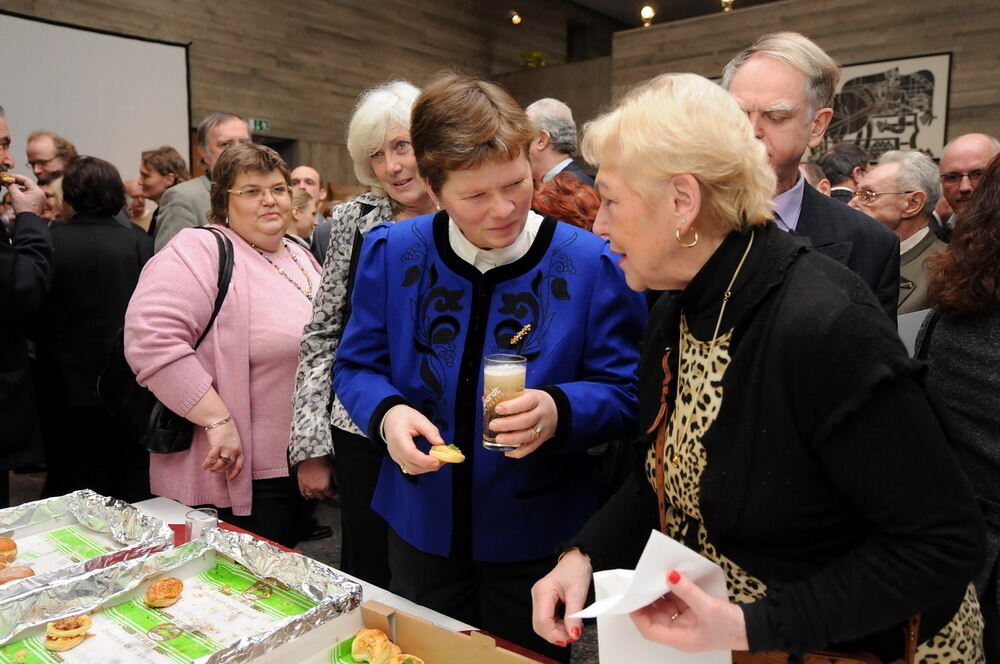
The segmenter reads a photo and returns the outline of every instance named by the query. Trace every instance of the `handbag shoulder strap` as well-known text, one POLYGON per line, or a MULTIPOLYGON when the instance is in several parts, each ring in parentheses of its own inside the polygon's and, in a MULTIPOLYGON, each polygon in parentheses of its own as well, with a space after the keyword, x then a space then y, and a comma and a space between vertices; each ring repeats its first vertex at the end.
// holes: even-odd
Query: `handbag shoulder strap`
POLYGON ((206 227, 199 227, 204 230, 212 232, 216 237, 219 253, 219 261, 217 285, 217 294, 210 320, 195 344, 194 349, 198 348, 212 327, 219 313, 228 291, 232 275, 234 260, 234 249, 232 243, 226 235, 216 228, 206 227))

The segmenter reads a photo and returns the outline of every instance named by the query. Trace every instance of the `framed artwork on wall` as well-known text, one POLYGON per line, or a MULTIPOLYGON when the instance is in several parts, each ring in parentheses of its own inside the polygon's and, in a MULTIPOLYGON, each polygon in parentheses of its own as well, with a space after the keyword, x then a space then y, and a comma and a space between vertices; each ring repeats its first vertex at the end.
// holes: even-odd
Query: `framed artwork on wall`
POLYGON ((951 61, 951 52, 847 65, 842 67, 840 83, 834 97, 834 115, 821 145, 813 150, 811 158, 816 159, 836 143, 847 141, 855 143, 865 149, 874 162, 883 153, 890 150, 919 150, 936 159, 940 157, 945 141, 951 61))

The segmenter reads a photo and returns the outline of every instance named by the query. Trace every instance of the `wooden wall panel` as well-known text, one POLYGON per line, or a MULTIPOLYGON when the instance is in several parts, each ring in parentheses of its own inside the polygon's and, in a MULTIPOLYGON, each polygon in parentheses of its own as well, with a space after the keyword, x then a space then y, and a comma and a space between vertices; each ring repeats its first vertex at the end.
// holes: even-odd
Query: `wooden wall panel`
POLYGON ((709 76, 719 76, 724 65, 740 49, 762 34, 779 30, 795 30, 810 36, 839 62, 846 64, 946 51, 953 51, 947 138, 978 130, 1000 136, 1000 47, 996 46, 1000 31, 1000 4, 994 0, 790 0, 781 2, 634 30, 615 33, 613 57, 613 88, 616 93, 653 76, 670 71, 690 71, 709 76))
MULTIPOLYGON (((355 181, 343 140, 346 124, 358 94, 368 86, 402 76, 419 85, 438 70, 452 68, 483 77, 518 68, 521 52, 540 49, 561 59, 565 50, 567 17, 580 21, 580 9, 565 0, 519 0, 518 7, 526 19, 519 27, 509 23, 507 6, 487 0, 302 0, 294 4, 264 0, 6 0, 5 9, 27 15, 148 38, 190 44, 191 118, 195 125, 208 111, 227 110, 249 117, 269 119, 272 137, 297 140, 296 154, 315 165, 327 179, 347 183, 355 181)), ((136 76, 142 76, 142 63, 136 63, 136 76)), ((40 44, 40 53, 54 53, 40 44)))

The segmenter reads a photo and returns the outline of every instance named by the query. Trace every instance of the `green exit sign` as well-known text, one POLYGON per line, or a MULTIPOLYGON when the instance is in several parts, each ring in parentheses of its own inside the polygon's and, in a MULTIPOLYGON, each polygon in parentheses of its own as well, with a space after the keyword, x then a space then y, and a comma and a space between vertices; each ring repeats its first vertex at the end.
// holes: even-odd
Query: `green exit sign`
POLYGON ((256 118, 250 118, 249 122, 251 131, 257 133, 266 132, 270 130, 270 124, 269 120, 256 118))

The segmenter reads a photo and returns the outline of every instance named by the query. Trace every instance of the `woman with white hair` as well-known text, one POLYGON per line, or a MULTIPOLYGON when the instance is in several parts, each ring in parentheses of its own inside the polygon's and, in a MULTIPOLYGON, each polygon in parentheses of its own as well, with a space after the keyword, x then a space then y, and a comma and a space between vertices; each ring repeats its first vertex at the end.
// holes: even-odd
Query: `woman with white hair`
POLYGON ((397 221, 434 211, 434 205, 417 173, 416 162, 410 140, 410 112, 420 90, 406 81, 393 81, 367 90, 360 96, 348 126, 347 144, 358 180, 372 189, 337 206, 331 215, 332 231, 321 283, 315 297, 313 317, 303 332, 294 398, 294 411, 288 463, 296 470, 301 493, 306 500, 331 498, 331 473, 336 468, 341 501, 342 554, 340 568, 346 572, 385 588, 389 581, 385 521, 369 507, 383 456, 354 424, 331 390, 331 373, 349 310, 353 276, 363 236, 380 223, 397 221))
POLYGON ((593 231, 608 234, 631 288, 668 291, 650 314, 639 371, 641 444, 633 477, 566 547, 555 569, 533 587, 535 630, 552 643, 572 642, 580 637, 581 620, 567 617, 584 606, 593 569, 632 568, 653 527, 721 566, 727 580, 729 599, 709 597, 681 569, 666 575, 671 592, 630 616, 644 638, 684 651, 781 651, 770 663, 815 650, 868 651, 887 661, 904 659, 904 626, 919 662, 982 662, 981 618, 971 583, 983 556, 983 523, 974 499, 918 379, 920 373, 870 291, 856 275, 770 223, 775 176, 744 112, 734 99, 710 81, 691 74, 665 74, 639 87, 585 130, 584 155, 600 168, 597 181, 602 203, 593 231))

